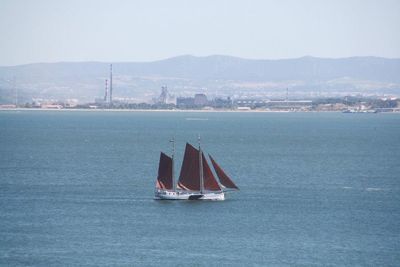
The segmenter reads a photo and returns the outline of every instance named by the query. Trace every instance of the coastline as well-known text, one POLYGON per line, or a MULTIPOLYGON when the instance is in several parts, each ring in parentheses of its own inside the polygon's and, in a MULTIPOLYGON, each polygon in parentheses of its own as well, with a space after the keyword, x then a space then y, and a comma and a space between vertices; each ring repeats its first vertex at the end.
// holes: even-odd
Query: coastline
MULTIPOLYGON (((176 109, 172 110, 168 109, 79 109, 81 108, 73 109, 56 109, 34 108, 0 108, 0 112, 3 111, 48 111, 65 112, 63 111, 70 112, 163 112, 198 113, 340 113, 343 111, 287 111, 265 110, 206 110, 200 110, 188 109, 184 110, 176 109)), ((392 113, 399 113, 397 112, 389 112, 392 113)))
MULTIPOLYGON (((282 111, 276 110, 196 110, 192 109, 182 110, 176 109, 172 110, 168 109, 83 109, 79 108, 75 109, 57 109, 35 108, 0 108, 0 112, 11 111, 28 111, 37 112, 41 111, 48 112, 52 111, 55 112, 156 112, 163 113, 167 112, 188 113, 342 113, 344 112, 339 110, 325 111, 319 111, 289 110, 282 111)), ((390 112, 377 112, 383 114, 400 114, 400 111, 394 111, 390 112)), ((358 112, 361 113, 366 113, 364 112, 358 112)), ((371 114, 376 114, 375 112, 371 114)))

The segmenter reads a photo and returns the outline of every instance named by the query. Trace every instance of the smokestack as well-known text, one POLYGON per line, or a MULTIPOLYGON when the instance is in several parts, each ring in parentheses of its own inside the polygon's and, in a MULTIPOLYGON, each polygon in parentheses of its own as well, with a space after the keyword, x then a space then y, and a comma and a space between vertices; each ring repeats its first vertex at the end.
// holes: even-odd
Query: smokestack
POLYGON ((108 88, 108 83, 107 85, 108 80, 106 78, 105 80, 105 89, 104 102, 108 101, 107 100, 108 88))
POLYGON ((17 83, 16 77, 14 75, 13 80, 13 85, 15 93, 15 105, 18 109, 18 90, 16 82, 17 83))
POLYGON ((289 92, 288 88, 286 88, 286 102, 288 102, 289 92))
POLYGON ((112 92, 113 94, 112 88, 113 90, 112 85, 112 76, 113 78, 112 69, 112 64, 110 64, 110 104, 112 104, 112 92))

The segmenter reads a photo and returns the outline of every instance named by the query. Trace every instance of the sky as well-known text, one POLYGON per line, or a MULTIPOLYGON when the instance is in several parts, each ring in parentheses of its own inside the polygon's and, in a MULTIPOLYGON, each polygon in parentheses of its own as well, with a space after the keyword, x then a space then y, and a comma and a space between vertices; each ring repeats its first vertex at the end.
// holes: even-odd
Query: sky
POLYGON ((101 61, 108 62, 131 61, 153 61, 186 54, 198 56, 225 55, 256 59, 276 59, 309 56, 335 58, 357 56, 377 56, 391 58, 400 58, 400 0, 394 0, 197 0, 62 0, 0 0, 0 65, 3 66, 42 62, 77 61, 101 61))

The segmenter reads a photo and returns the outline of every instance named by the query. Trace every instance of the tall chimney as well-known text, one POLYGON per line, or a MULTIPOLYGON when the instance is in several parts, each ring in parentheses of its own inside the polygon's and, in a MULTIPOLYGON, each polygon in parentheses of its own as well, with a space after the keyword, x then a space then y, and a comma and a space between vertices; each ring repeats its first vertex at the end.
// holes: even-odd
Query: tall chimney
POLYGON ((108 83, 107 85, 108 80, 106 78, 105 80, 105 89, 104 102, 107 102, 108 86, 108 83))
POLYGON ((112 64, 110 64, 110 104, 112 104, 112 95, 113 91, 111 90, 113 90, 112 85, 112 76, 113 78, 112 69, 112 64))

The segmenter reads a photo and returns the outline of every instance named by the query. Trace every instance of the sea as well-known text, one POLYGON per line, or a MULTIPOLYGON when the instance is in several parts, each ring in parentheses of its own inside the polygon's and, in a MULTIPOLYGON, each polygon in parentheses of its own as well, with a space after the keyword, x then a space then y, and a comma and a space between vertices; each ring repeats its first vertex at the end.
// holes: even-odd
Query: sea
POLYGON ((101 111, 0 111, 0 266, 400 266, 400 114, 286 113, 226 112, 147 112, 101 111), (176 140, 176 177, 179 174, 185 143, 196 145, 200 134, 202 149, 213 157, 239 187, 241 191, 228 193, 226 201, 154 201, 154 189, 160 151, 172 154, 171 138, 176 140))

